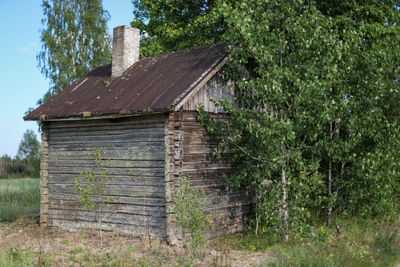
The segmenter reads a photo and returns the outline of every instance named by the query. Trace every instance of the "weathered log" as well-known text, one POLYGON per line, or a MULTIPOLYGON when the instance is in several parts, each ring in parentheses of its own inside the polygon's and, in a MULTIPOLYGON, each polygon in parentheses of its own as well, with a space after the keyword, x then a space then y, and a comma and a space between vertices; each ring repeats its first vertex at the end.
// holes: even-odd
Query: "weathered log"
MULTIPOLYGON (((156 176, 159 177, 163 177, 164 175, 164 168, 108 168, 108 172, 109 176, 117 176, 121 175, 124 176, 128 175, 143 176, 148 176, 152 177, 156 176)), ((67 167, 51 166, 50 164, 49 169, 49 173, 54 174, 72 174, 79 175, 87 170, 89 168, 80 166, 74 167, 67 167)), ((101 173, 95 171, 96 175, 101 173)))
MULTIPOLYGON (((143 148, 133 149, 126 148, 122 149, 102 149, 102 158, 105 160, 164 160, 164 148, 162 147, 151 148, 145 147, 141 147, 143 148)), ((49 153, 51 160, 60 160, 71 159, 80 160, 78 159, 93 160, 93 149, 79 150, 78 151, 66 150, 50 149, 49 153)))
POLYGON ((49 218, 62 220, 65 219, 78 221, 82 221, 97 222, 100 215, 101 217, 101 221, 105 223, 132 224, 130 225, 144 226, 148 225, 152 227, 156 227, 161 228, 165 223, 165 216, 158 217, 154 215, 150 216, 139 215, 123 213, 111 213, 103 212, 100 214, 96 211, 74 210, 70 210, 56 209, 58 210, 49 209, 48 216, 49 214, 49 218))
MULTIPOLYGON (((115 196, 143 197, 162 198, 165 196, 164 187, 156 186, 129 186, 131 187, 116 185, 107 185, 106 189, 107 195, 113 198, 115 196)), ((55 196, 65 194, 73 194, 78 193, 73 184, 49 184, 48 186, 50 195, 55 196)))
POLYGON ((118 125, 132 125, 130 124, 145 125, 156 123, 165 122, 167 117, 166 114, 152 114, 154 115, 149 115, 130 117, 121 118, 90 120, 85 120, 63 121, 56 121, 48 122, 51 124, 51 128, 63 128, 86 127, 90 126, 97 127, 101 126, 118 125))
MULTIPOLYGON (((110 203, 116 204, 120 203, 121 204, 144 205, 153 206, 165 206, 165 198, 138 197, 124 196, 112 196, 112 201, 111 199, 110 203)), ((69 193, 61 193, 63 194, 52 195, 48 196, 50 201, 55 200, 66 200, 79 201, 79 199, 80 195, 76 193, 77 194, 69 193)))
POLYGON ((83 133, 90 132, 96 134, 109 134, 110 130, 112 131, 116 130, 121 131, 135 131, 139 130, 144 131, 148 131, 148 129, 153 129, 164 128, 165 122, 153 123, 146 123, 145 122, 138 124, 140 123, 132 124, 134 123, 116 124, 109 124, 85 126, 66 127, 58 128, 53 127, 49 129, 49 133, 53 135, 57 134, 66 136, 76 134, 81 135, 85 135, 83 133))
MULTIPOLYGON (((111 223, 107 223, 103 222, 101 225, 101 229, 108 231, 114 231, 112 232, 131 234, 137 236, 148 236, 161 238, 165 237, 166 233, 164 226, 160 228, 143 226, 124 224, 111 223)), ((99 228, 99 224, 95 222, 87 221, 79 221, 64 219, 52 219, 48 219, 48 223, 50 227, 55 227, 63 229, 72 231, 85 230, 93 230, 99 228)))
POLYGON ((99 148, 103 150, 122 150, 120 149, 135 150, 145 151, 148 149, 158 149, 164 147, 164 141, 147 141, 143 140, 139 142, 130 142, 129 143, 127 139, 125 142, 113 143, 103 142, 105 143, 99 143, 98 146, 88 145, 83 146, 79 144, 52 144, 48 151, 89 151, 93 153, 95 148, 99 148))
MULTIPOLYGON (((155 186, 164 187, 165 180, 161 177, 143 176, 111 176, 107 183, 110 185, 127 186, 155 186)), ((83 175, 65 174, 49 174, 48 180, 48 184, 75 184, 75 178, 82 178, 83 175)), ((88 184, 87 179, 81 179, 81 184, 85 185, 88 184)))
MULTIPOLYGON (((163 206, 134 205, 130 204, 114 203, 105 203, 102 209, 104 212, 111 213, 115 212, 120 213, 134 214, 141 215, 151 216, 153 213, 157 216, 161 217, 165 216, 165 207, 163 206)), ((49 208, 55 210, 61 209, 66 210, 86 210, 83 205, 80 201, 68 200, 49 200, 49 208)))
MULTIPOLYGON (((119 159, 121 160, 112 159, 114 160, 103 160, 104 168, 164 168, 164 160, 125 160, 119 159)), ((66 159, 55 158, 49 160, 49 164, 53 167, 72 167, 77 166, 91 168, 97 168, 96 162, 92 158, 91 160, 85 159, 66 159)))
POLYGON ((100 136, 90 135, 71 137, 70 136, 66 137, 54 137, 51 135, 49 135, 49 141, 48 141, 50 145, 61 143, 62 144, 89 144, 93 146, 93 144, 100 144, 105 142, 108 143, 134 142, 149 141, 164 141, 164 136, 163 132, 154 132, 148 131, 150 132, 134 132, 126 134, 110 135, 104 135, 100 136))

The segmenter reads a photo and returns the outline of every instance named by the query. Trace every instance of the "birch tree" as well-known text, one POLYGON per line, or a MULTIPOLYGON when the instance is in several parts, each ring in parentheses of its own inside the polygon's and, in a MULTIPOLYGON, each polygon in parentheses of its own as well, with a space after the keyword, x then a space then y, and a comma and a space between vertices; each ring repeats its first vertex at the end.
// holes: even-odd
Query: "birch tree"
POLYGON ((220 15, 215 13, 215 6, 219 4, 219 1, 211 0, 198 0, 194 1, 190 0, 173 1, 157 0, 132 0, 134 8, 133 13, 135 19, 131 22, 131 26, 139 28, 142 34, 141 51, 141 56, 146 56, 173 51, 190 47, 214 43, 220 41, 225 28, 225 25, 220 15))
POLYGON ((37 55, 38 65, 45 77, 49 79, 51 88, 48 91, 38 102, 38 105, 46 101, 52 96, 58 93, 94 68, 102 64, 107 64, 111 61, 110 38, 107 32, 106 24, 110 17, 108 12, 102 8, 102 0, 90 0, 86 1, 70 0, 42 0, 43 14, 41 36, 42 47, 41 52, 37 55))
MULTIPOLYGON (((234 80, 237 98, 235 103, 218 102, 231 114, 231 121, 224 123, 213 122, 201 111, 199 117, 209 132, 221 136, 221 142, 217 153, 226 149, 234 153, 232 160, 237 168, 228 181, 233 188, 245 187, 255 198, 255 228, 281 233, 284 239, 289 239, 291 234, 309 234, 314 214, 320 214, 329 226, 337 213, 343 216, 396 216, 400 208, 400 181, 400 166, 398 159, 400 148, 400 110, 398 106, 400 99, 399 77, 400 73, 400 0, 383 1, 373 0, 360 1, 334 0, 305 1, 301 0, 240 0, 215 0, 205 14, 192 12, 183 5, 168 1, 160 1, 150 9, 150 1, 142 0, 136 7, 142 11, 140 23, 147 29, 150 38, 163 49, 187 48, 212 41, 226 41, 231 57, 224 69, 225 78, 234 80), (182 13, 190 19, 183 24, 175 23, 182 13), (180 46, 170 47, 171 43, 180 41, 185 37, 180 46), (166 34, 158 34, 167 24, 166 34), (195 32, 197 38, 185 38, 195 32), (219 31, 210 31, 211 27, 219 31)), ((206 1, 195 1, 199 6, 206 1)))

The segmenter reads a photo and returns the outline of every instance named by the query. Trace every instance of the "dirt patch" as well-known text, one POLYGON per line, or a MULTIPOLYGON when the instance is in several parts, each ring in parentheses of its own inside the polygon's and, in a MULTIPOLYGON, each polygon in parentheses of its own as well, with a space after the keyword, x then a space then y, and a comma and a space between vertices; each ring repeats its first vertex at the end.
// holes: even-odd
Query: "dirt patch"
POLYGON ((0 254, 7 254, 16 249, 22 253, 30 255, 35 263, 39 264, 45 261, 52 266, 66 266, 93 265, 100 266, 104 265, 133 266, 252 266, 265 265, 273 259, 272 254, 249 251, 242 251, 230 250, 213 245, 208 250, 193 250, 170 246, 161 241, 137 238, 127 235, 121 235, 110 233, 105 234, 103 238, 103 247, 100 247, 98 235, 94 232, 81 231, 73 233, 65 231, 39 227, 37 219, 23 218, 11 224, 0 224, 0 254))

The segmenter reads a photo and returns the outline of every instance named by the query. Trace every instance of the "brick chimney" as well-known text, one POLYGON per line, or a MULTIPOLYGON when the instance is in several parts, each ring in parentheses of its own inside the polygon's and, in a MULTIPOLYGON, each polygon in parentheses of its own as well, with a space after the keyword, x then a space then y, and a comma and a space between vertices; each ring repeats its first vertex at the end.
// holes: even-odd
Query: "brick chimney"
POLYGON ((139 52, 140 44, 139 45, 140 30, 139 29, 126 26, 119 26, 113 29, 112 57, 112 68, 111 77, 117 77, 122 76, 123 72, 139 60, 139 52))

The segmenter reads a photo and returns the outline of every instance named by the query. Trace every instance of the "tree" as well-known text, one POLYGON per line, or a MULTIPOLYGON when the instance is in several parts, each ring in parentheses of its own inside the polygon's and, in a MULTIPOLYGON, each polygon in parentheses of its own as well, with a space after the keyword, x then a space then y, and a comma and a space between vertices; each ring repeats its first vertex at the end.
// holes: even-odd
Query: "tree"
POLYGON ((146 56, 178 50, 202 45, 215 43, 221 40, 221 36, 224 31, 225 27, 220 15, 214 12, 214 8, 218 1, 212 0, 198 0, 194 1, 190 0, 177 1, 151 0, 132 0, 134 7, 134 21, 131 22, 131 26, 139 28, 142 32, 141 49, 141 55, 146 56))
POLYGON ((0 157, 0 178, 7 178, 7 177, 9 174, 10 168, 12 165, 12 159, 9 155, 5 154, 0 157))
POLYGON ((331 30, 332 22, 321 14, 314 6, 305 4, 300 1, 268 1, 261 3, 257 1, 242 1, 240 5, 233 3, 226 3, 224 7, 229 30, 226 37, 231 44, 239 43, 234 48, 233 56, 228 71, 228 77, 236 81, 236 87, 242 105, 238 107, 227 103, 220 103, 232 114, 232 121, 222 126, 225 133, 235 133, 223 136, 225 147, 235 152, 237 171, 231 178, 232 184, 246 187, 257 195, 256 212, 262 224, 271 229, 281 229, 286 241, 289 237, 289 231, 304 233, 308 231, 311 210, 320 199, 322 187, 321 174, 319 170, 319 158, 311 156, 315 136, 320 130, 316 122, 320 116, 324 91, 328 91, 336 76, 333 70, 340 57, 339 41, 331 30), (333 73, 330 77, 324 73, 333 73), (249 9, 253 12, 242 12, 249 9))
POLYGON ((240 106, 222 101, 218 103, 231 113, 231 120, 226 123, 215 123, 200 111, 200 118, 210 132, 221 136, 220 150, 226 149, 235 152, 233 159, 237 167, 230 179, 232 187, 244 186, 257 197, 256 209, 256 221, 271 229, 281 229, 286 240, 291 231, 305 234, 310 229, 311 215, 318 209, 330 225, 334 214, 374 216, 378 215, 394 215, 399 210, 400 184, 397 178, 400 174, 397 156, 400 150, 399 135, 400 131, 399 86, 400 56, 400 31, 398 27, 400 20, 399 1, 346 1, 303 1, 299 0, 275 1, 244 0, 240 1, 221 0, 213 2, 211 9, 204 16, 193 12, 189 22, 183 25, 174 22, 186 9, 172 1, 167 5, 154 5, 150 13, 145 5, 143 15, 146 26, 165 24, 172 35, 148 33, 161 47, 171 49, 167 44, 179 40, 178 36, 187 36, 187 30, 198 22, 206 20, 216 24, 198 28, 197 39, 184 41, 184 46, 197 45, 202 36, 212 36, 215 41, 224 40, 230 44, 231 59, 225 68, 226 77, 235 81, 240 106), (171 16, 155 16, 155 14, 175 14, 171 16), (208 31, 213 27, 219 31, 208 31))
POLYGON ((27 129, 29 130, 26 130, 20 143, 16 158, 21 159, 35 159, 40 158, 40 151, 41 147, 40 143, 37 139, 36 135, 33 130, 27 129))
POLYGON ((13 165, 15 165, 17 173, 23 172, 27 172, 27 174, 31 176, 38 177, 40 169, 40 162, 41 144, 37 139, 36 135, 33 130, 25 130, 25 132, 21 141, 19 145, 18 151, 13 165))
POLYGON ((350 1, 317 1, 317 7, 324 15, 329 16, 334 20, 336 29, 342 42, 349 48, 344 51, 343 57, 345 64, 339 65, 344 75, 334 89, 341 91, 340 97, 346 101, 346 105, 331 118, 336 140, 322 145, 329 154, 331 165, 331 177, 336 177, 332 181, 335 188, 341 188, 341 197, 335 201, 337 208, 346 214, 362 214, 363 216, 392 215, 398 210, 399 184, 396 178, 400 172, 396 157, 399 151, 399 109, 397 103, 399 99, 399 40, 399 32, 398 25, 400 21, 399 0, 381 1, 368 0, 361 3, 350 1))
MULTIPOLYGON (((295 229, 296 212, 316 205, 320 209, 326 210, 328 225, 335 212, 352 215, 360 213, 365 216, 395 214, 399 196, 399 169, 396 158, 399 150, 399 107, 395 104, 399 98, 399 27, 400 13, 397 1, 367 1, 356 4, 352 1, 341 1, 346 7, 340 13, 330 1, 283 1, 261 3, 257 1, 241 1, 240 5, 225 5, 229 30, 226 36, 231 43, 236 43, 232 61, 235 69, 230 71, 240 93, 240 100, 245 104, 244 108, 231 107, 239 124, 240 135, 231 141, 231 147, 239 146, 259 161, 266 157, 261 153, 271 147, 268 157, 284 150, 287 156, 285 160, 279 157, 265 158, 272 162, 271 167, 242 169, 243 172, 252 172, 251 181, 266 174, 274 178, 273 171, 284 167, 289 179, 287 183, 288 209, 291 213, 291 230, 295 229), (321 183, 326 186, 325 193, 308 189, 321 183), (253 73, 250 77, 246 72, 249 65, 253 73), (247 134, 252 142, 243 139, 243 133, 247 134), (283 149, 277 146, 282 139, 283 149), (311 178, 320 176, 313 183, 311 178), (260 144, 267 145, 260 149, 260 144), (302 199, 300 204, 296 199, 302 199)), ((253 161, 253 167, 258 165, 240 150, 236 149, 245 165, 253 161)), ((281 194, 285 196, 284 179, 281 183, 281 194)))
POLYGON ((94 68, 102 64, 107 64, 111 61, 110 38, 107 32, 106 23, 110 17, 107 11, 103 9, 101 0, 90 0, 86 1, 68 0, 43 0, 42 5, 44 18, 42 20, 42 24, 46 27, 41 32, 42 51, 37 55, 37 57, 41 71, 50 81, 51 87, 42 99, 38 100, 38 104, 45 102, 94 68))

